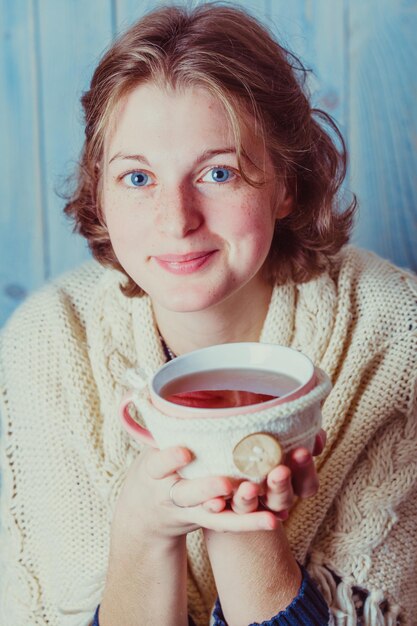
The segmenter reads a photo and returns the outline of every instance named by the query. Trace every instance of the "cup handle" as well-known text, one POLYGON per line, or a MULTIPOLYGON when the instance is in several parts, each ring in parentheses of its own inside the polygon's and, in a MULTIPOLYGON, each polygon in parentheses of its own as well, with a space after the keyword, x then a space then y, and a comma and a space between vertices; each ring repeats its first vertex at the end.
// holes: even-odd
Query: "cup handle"
POLYGON ((135 440, 153 447, 157 448, 158 446, 155 440, 149 431, 145 428, 139 425, 131 416, 129 412, 129 404, 133 402, 133 391, 128 391, 123 398, 119 408, 119 414, 122 424, 125 429, 135 440))

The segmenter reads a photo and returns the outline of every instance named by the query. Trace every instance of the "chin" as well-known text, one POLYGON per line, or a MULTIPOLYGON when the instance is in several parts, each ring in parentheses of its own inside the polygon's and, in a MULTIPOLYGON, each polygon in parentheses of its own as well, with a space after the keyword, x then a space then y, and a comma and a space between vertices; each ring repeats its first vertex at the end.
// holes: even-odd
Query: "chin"
POLYGON ((191 313, 201 311, 209 308, 214 305, 212 302, 202 301, 195 298, 184 299, 180 297, 181 298, 163 299, 158 299, 159 305, 169 311, 177 313, 191 313))
POLYGON ((176 290, 171 293, 167 290, 163 295, 150 293, 151 299, 156 301, 161 306, 167 310, 178 313, 190 313, 207 310, 215 306, 224 300, 228 296, 218 293, 211 293, 206 290, 200 292, 194 288, 193 290, 182 289, 176 290))

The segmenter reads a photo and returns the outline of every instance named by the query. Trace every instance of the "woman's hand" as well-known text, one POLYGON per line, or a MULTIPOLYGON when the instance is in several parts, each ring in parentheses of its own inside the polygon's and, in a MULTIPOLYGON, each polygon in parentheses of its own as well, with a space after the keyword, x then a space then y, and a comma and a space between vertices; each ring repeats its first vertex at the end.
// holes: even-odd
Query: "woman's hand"
MULTIPOLYGON (((326 438, 324 431, 319 432, 312 455, 304 448, 299 448, 289 453, 284 464, 275 467, 269 474, 263 484, 259 485, 246 481, 236 481, 234 493, 231 502, 231 513, 237 517, 254 515, 259 515, 259 502, 263 505, 263 512, 268 512, 275 517, 276 525, 275 532, 235 533, 221 534, 205 528, 204 534, 211 564, 224 615, 229 623, 263 622, 289 605, 300 587, 300 571, 288 541, 285 530, 279 520, 285 520, 296 496, 307 497, 314 495, 318 488, 318 480, 312 456, 322 453, 326 438), (241 599, 236 604, 236 597, 241 599)), ((205 508, 219 503, 215 501, 203 503, 205 508)), ((212 517, 219 517, 225 513, 221 513, 212 517)))
POLYGON ((230 531, 241 532, 264 529, 274 529, 277 524, 274 514, 269 511, 247 512, 241 510, 238 516, 231 510, 225 510, 226 500, 232 497, 236 484, 233 480, 225 477, 211 477, 192 479, 181 479, 177 472, 193 459, 189 449, 175 447, 162 450, 151 448, 145 449, 133 463, 126 477, 116 508, 113 524, 113 531, 121 542, 130 543, 137 541, 160 539, 174 539, 198 528, 202 527, 218 531, 230 531))
POLYGON ((291 451, 283 464, 276 467, 269 473, 264 483, 259 485, 246 481, 241 482, 235 489, 231 504, 232 509, 238 514, 245 514, 258 510, 259 504, 276 513, 278 519, 283 520, 287 519, 289 511, 294 503, 295 497, 306 498, 316 495, 319 485, 318 478, 313 459, 323 451, 326 441, 326 433, 322 428, 317 436, 312 454, 305 448, 298 448, 291 451))

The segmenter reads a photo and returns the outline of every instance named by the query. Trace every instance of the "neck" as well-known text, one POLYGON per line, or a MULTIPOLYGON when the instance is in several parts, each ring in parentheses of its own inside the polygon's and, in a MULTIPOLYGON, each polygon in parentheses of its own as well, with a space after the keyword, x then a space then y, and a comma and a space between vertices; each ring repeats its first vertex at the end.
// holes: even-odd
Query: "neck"
POLYGON ((169 348, 177 355, 185 354, 190 351, 217 344, 248 341, 259 341, 260 336, 270 301, 272 291, 272 287, 268 285, 254 298, 253 293, 249 294, 241 293, 235 294, 220 304, 205 310, 193 312, 183 312, 167 311, 153 301, 154 314, 161 334, 169 348))

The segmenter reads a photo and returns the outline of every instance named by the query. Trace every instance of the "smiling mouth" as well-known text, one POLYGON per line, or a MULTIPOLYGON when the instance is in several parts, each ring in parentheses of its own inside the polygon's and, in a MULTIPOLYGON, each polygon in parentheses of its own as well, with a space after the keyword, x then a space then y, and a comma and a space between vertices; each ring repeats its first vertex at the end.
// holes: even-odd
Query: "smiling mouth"
POLYGON ((217 251, 216 249, 212 250, 194 252, 183 255, 172 254, 157 256, 153 257, 157 264, 164 269, 175 274, 183 274, 192 273, 205 267, 213 257, 217 251))
POLYGON ((172 254, 162 255, 154 258, 163 262, 174 263, 181 263, 191 261, 205 256, 215 251, 213 250, 206 251, 202 251, 192 252, 184 255, 172 254))

